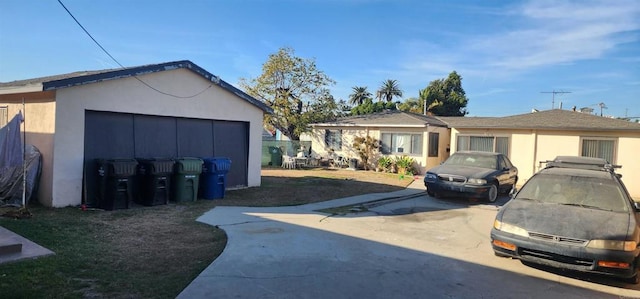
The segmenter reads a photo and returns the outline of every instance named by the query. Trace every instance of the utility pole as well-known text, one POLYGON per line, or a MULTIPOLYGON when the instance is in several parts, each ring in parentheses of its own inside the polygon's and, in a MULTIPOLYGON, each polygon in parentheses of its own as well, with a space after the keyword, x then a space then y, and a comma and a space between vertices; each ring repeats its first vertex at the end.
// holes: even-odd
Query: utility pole
POLYGON ((551 93, 552 95, 552 109, 555 109, 555 94, 561 94, 570 93, 572 92, 564 91, 560 91, 552 90, 554 91, 540 92, 543 93, 551 93))

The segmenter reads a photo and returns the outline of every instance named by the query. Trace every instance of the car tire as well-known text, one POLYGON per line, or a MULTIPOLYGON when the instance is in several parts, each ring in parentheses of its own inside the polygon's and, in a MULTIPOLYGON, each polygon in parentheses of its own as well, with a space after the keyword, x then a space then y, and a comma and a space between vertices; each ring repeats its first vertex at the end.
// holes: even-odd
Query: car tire
POLYGON ((489 203, 493 203, 497 200, 498 194, 498 186, 496 183, 492 183, 487 194, 487 198, 486 198, 489 203))
POLYGON ((638 271, 637 260, 634 266, 635 268, 635 275, 631 277, 623 279, 625 280, 623 281, 629 284, 633 284, 636 285, 640 283, 640 277, 638 273, 638 271))

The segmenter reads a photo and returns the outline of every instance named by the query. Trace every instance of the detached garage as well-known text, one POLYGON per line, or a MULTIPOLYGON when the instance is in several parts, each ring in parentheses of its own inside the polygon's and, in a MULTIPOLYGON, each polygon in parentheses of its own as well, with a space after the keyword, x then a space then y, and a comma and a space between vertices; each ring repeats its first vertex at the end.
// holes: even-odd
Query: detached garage
POLYGON ((273 111, 266 105, 189 61, 173 62, 114 70, 82 72, 4 83, 0 83, 0 110, 10 117, 21 111, 25 118, 26 143, 35 145, 42 152, 43 166, 37 197, 44 206, 59 207, 80 204, 83 199, 92 203, 97 173, 95 159, 203 157, 229 157, 232 161, 231 171, 227 175, 227 188, 260 186, 261 151, 263 114, 273 111))

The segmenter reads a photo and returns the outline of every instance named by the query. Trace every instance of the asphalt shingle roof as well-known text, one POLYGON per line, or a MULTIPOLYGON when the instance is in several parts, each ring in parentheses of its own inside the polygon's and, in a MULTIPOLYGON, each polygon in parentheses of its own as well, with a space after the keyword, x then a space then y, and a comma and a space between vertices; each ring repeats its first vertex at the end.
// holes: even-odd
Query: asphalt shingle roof
POLYGON ((319 123, 313 125, 320 126, 365 126, 369 127, 374 126, 385 126, 408 127, 425 127, 428 125, 433 126, 446 127, 447 124, 432 116, 430 116, 402 111, 396 110, 389 110, 377 113, 340 118, 333 122, 327 123, 319 123))
POLYGON ((45 91, 100 82, 110 80, 130 77, 134 77, 150 73, 183 68, 189 69, 214 84, 230 92, 256 106, 266 112, 270 113, 274 112, 271 108, 261 101, 249 95, 237 88, 205 70, 188 60, 177 61, 118 69, 110 69, 90 71, 83 71, 44 77, 13 81, 11 82, 0 82, 0 89, 7 89, 13 87, 20 87, 32 85, 42 84, 42 90, 45 91))
POLYGON ((624 120, 598 116, 569 110, 554 109, 537 112, 503 117, 436 117, 452 128, 522 129, 574 130, 611 131, 636 131, 640 132, 640 124, 624 120))

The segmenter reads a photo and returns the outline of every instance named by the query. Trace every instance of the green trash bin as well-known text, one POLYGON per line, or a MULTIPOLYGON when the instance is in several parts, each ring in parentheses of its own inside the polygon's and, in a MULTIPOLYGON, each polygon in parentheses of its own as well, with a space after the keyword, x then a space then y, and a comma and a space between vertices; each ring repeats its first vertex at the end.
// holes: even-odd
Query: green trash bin
POLYGON ((175 169, 173 179, 173 194, 172 199, 177 202, 192 201, 196 201, 198 197, 199 177, 202 171, 203 160, 198 158, 192 158, 187 157, 183 158, 175 159, 175 169))
POLYGON ((282 164, 282 151, 279 147, 269 146, 269 151, 271 158, 270 165, 280 167, 282 164))

